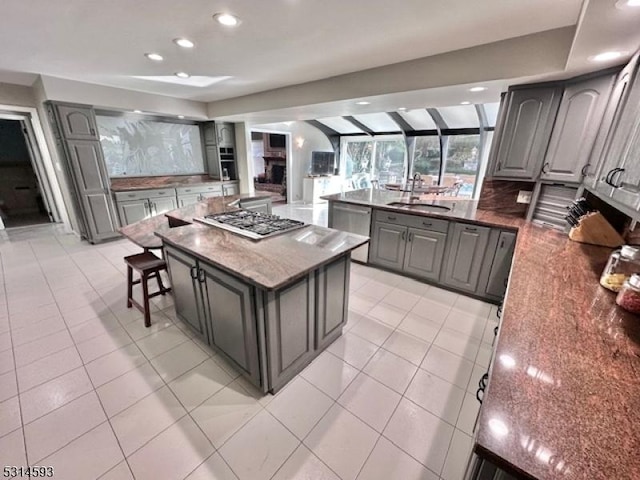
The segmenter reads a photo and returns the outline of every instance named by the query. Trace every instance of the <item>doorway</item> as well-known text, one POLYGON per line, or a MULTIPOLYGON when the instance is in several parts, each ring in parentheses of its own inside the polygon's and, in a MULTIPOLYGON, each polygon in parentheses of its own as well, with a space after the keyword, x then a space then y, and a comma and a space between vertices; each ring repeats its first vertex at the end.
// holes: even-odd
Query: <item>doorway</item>
POLYGON ((290 134, 252 130, 251 135, 252 156, 254 177, 254 190, 257 195, 270 195, 274 204, 287 204, 290 193, 289 188, 290 183, 287 170, 290 134))
POLYGON ((28 226, 49 223, 54 220, 38 169, 36 158, 38 147, 35 142, 30 123, 20 116, 8 115, 0 115, 0 225, 4 224, 4 228, 10 228, 28 226))

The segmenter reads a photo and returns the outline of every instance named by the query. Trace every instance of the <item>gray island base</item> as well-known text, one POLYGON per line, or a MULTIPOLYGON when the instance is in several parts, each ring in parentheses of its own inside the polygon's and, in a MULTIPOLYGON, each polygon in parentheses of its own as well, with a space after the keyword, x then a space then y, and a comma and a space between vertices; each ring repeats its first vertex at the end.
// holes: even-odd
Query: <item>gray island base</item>
POLYGON ((164 247, 173 289, 177 316, 194 330, 198 336, 238 369, 248 380, 263 391, 274 393, 281 388, 342 334, 342 329, 347 320, 350 267, 350 253, 344 254, 330 263, 319 267, 275 290, 261 288, 226 272, 178 247, 165 242, 164 247))
POLYGON ((167 213, 171 224, 183 225, 173 228, 154 228, 156 238, 161 239, 172 285, 176 315, 193 330, 198 337, 210 346, 262 391, 274 393, 281 388, 342 334, 342 330, 347 320, 351 251, 368 242, 368 237, 311 225, 270 238, 254 241, 224 230, 192 222, 195 217, 229 208, 216 199, 210 199, 206 202, 167 213))

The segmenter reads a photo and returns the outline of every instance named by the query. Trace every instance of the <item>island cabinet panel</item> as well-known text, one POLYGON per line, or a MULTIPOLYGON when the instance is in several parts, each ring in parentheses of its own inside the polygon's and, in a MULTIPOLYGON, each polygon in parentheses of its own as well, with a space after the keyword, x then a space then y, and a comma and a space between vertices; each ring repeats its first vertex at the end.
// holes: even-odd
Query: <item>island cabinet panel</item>
MULTIPOLYGON (((500 299, 504 298, 507 286, 515 246, 516 234, 512 232, 494 230, 491 235, 494 239, 497 235, 497 242, 490 240, 483 270, 488 270, 488 275, 486 285, 479 294, 488 296, 500 299)), ((482 273, 481 278, 481 288, 483 284, 482 273)))
POLYGON ((178 318, 191 327, 199 336, 203 341, 208 342, 208 334, 205 321, 203 307, 200 292, 200 283, 198 280, 198 269, 197 260, 187 255, 172 247, 165 245, 164 252, 171 278, 171 286, 173 291, 175 311, 178 318))
POLYGON ((404 258, 404 271, 417 275, 421 277, 437 281, 439 279, 447 238, 447 233, 435 232, 421 229, 411 228, 408 231, 406 250, 404 258))
POLYGON ((453 227, 453 234, 448 253, 444 279, 444 284, 470 292, 475 292, 477 288, 480 273, 485 253, 489 238, 490 228, 460 223, 455 223, 453 227))
POLYGON ((269 384, 272 390, 278 390, 299 372, 314 357, 315 343, 315 279, 311 273, 301 280, 283 289, 273 292, 262 292, 265 300, 264 311, 264 318, 267 339, 269 384))
POLYGON ((404 258, 407 227, 401 225, 397 225, 380 222, 375 222, 371 243, 371 250, 370 259, 371 263, 394 269, 402 269, 404 258))
POLYGON ((341 335, 343 327, 347 320, 348 314, 348 300, 350 269, 350 257, 344 257, 320 269, 317 273, 317 310, 316 349, 321 351, 341 335))
POLYGON ((203 296, 208 318, 208 325, 210 333, 210 343, 220 351, 229 359, 257 385, 260 385, 260 373, 255 311, 255 299, 254 288, 227 274, 205 263, 200 263, 200 278, 202 282, 203 296))

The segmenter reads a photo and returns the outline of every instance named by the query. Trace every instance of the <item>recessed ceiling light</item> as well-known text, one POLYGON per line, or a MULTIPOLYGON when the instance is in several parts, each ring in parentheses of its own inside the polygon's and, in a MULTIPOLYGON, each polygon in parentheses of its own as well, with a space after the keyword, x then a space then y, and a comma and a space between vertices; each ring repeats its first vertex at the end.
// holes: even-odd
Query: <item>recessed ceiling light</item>
POLYGON ((603 62, 615 60, 624 56, 626 52, 618 51, 606 51, 608 52, 603 52, 599 54, 595 55, 589 57, 588 60, 594 62, 603 62))
POLYGON ((618 0, 616 3, 616 7, 619 9, 623 9, 629 7, 640 7, 640 0, 618 0))
POLYGON ((464 101, 460 103, 462 104, 460 105, 469 105, 472 103, 468 101, 464 101))
POLYGON ((186 48, 192 48, 196 45, 193 42, 185 38, 177 38, 173 40, 174 43, 181 47, 186 48))
POLYGON ((240 22, 239 18, 234 15, 227 13, 216 13, 213 17, 217 22, 225 26, 237 26, 240 22))
POLYGON ((176 72, 175 75, 176 77, 183 78, 188 78, 191 76, 188 73, 184 72, 176 72))
POLYGON ((358 105, 368 105, 371 103, 367 101, 359 101, 355 103, 358 105))
POLYGON ((137 109, 133 111, 133 112, 137 114, 141 114, 144 113, 140 110, 137 110, 137 109))
POLYGON ((178 115, 177 118, 182 119, 186 118, 183 116, 185 115, 178 115))
POLYGON ((405 111, 408 109, 405 107, 400 107, 396 110, 401 111, 405 111))
POLYGON ((479 92, 487 90, 487 87, 480 86, 476 86, 476 87, 469 88, 469 91, 472 92, 479 92))
POLYGON ((157 53, 145 53, 145 55, 148 59, 159 62, 163 60, 163 56, 157 53))

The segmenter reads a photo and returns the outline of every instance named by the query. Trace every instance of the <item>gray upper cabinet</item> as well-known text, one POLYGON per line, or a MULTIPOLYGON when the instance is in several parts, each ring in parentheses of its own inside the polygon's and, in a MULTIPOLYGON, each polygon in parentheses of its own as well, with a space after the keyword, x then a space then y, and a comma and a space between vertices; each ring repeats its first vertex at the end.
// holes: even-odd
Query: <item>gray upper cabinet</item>
POLYGON ((492 148, 493 176, 510 178, 533 179, 537 176, 548 145, 553 123, 558 107, 562 90, 558 87, 519 88, 508 92, 505 106, 506 110, 501 125, 498 142, 492 148))
POLYGON ((235 128, 234 124, 230 123, 220 123, 216 122, 217 138, 218 146, 222 148, 231 147, 235 147, 235 128))
POLYGON ((490 228, 460 223, 455 223, 453 227, 453 233, 447 257, 447 262, 443 281, 446 285, 468 291, 473 292, 477 291, 478 281, 490 233, 490 228))
POLYGON ((421 229, 409 228, 404 259, 404 271, 414 274, 418 276, 436 281, 439 279, 446 243, 447 236, 446 233, 435 232, 421 229))
POLYGON ((541 173, 541 179, 566 182, 579 182, 589 166, 589 156, 594 144, 611 91, 614 79, 613 74, 572 84, 566 86, 564 91, 541 173))
POLYGON ((217 134, 215 124, 214 122, 207 122, 202 124, 202 132, 203 138, 205 145, 217 145, 217 134))
POLYGON ((210 324, 211 343, 250 378, 256 385, 260 384, 260 376, 257 335, 255 318, 254 289, 246 284, 231 276, 207 264, 202 263, 200 267, 203 281, 203 294, 210 324))
POLYGON ((498 298, 503 298, 506 291, 512 260, 514 250, 515 246, 516 234, 511 232, 500 232, 497 246, 492 261, 488 282, 485 291, 486 294, 498 298))
POLYGON ((375 264, 394 269, 402 269, 404 263, 405 243, 407 232, 407 227, 399 225, 390 224, 382 222, 375 222, 374 225, 371 243, 370 261, 375 264))
POLYGON ((74 182, 89 232, 91 241, 102 240, 116 236, 117 225, 113 213, 113 207, 109 189, 109 180, 104 165, 100 143, 95 141, 67 140, 66 144, 74 182))
POLYGON ((210 178, 221 179, 221 170, 219 153, 218 151, 218 147, 214 145, 205 145, 205 157, 207 165, 207 168, 210 178))
POLYGON ((202 305, 202 299, 200 293, 200 283, 198 280, 198 268, 196 259, 186 255, 174 248, 165 244, 164 248, 164 252, 171 278, 171 286, 173 290, 174 304, 177 317, 188 325, 206 342, 208 341, 208 335, 202 305))
POLYGON ((99 137, 95 120, 95 116, 92 107, 87 107, 59 105, 58 110, 62 131, 65 138, 77 140, 99 140, 99 137))
POLYGON ((590 164, 585 180, 586 185, 607 196, 611 195, 613 188, 608 182, 609 177, 620 161, 619 155, 621 147, 620 136, 616 134, 623 110, 638 63, 638 55, 636 55, 618 75, 603 117, 602 125, 597 135, 589 162, 590 164))
POLYGON ((147 199, 136 199, 138 200, 122 201, 117 201, 117 207, 121 225, 123 226, 135 223, 151 216, 150 213, 150 206, 147 199))

